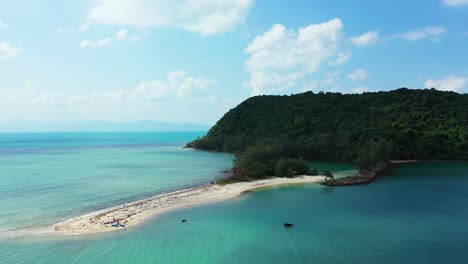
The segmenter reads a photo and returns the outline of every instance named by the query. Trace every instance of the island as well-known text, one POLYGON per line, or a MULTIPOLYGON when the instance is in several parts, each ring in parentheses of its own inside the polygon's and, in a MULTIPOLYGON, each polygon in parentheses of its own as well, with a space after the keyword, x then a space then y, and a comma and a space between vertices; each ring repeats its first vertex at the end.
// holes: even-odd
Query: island
MULTIPOLYGON (((438 91, 433 89, 415 90, 402 88, 393 91, 358 94, 320 93, 315 94, 311 92, 288 96, 257 96, 248 99, 224 115, 209 131, 205 136, 188 143, 186 147, 204 150, 234 153, 236 158, 228 176, 205 185, 159 195, 109 208, 65 220, 45 228, 15 231, 12 236, 47 234, 59 235, 82 234, 116 231, 135 226, 154 216, 179 209, 232 199, 254 189, 282 185, 319 183, 329 186, 345 186, 370 183, 387 170, 391 165, 422 160, 468 160, 468 95, 438 91), (355 162, 361 170, 357 175, 335 179, 330 171, 324 171, 308 166, 314 160, 341 162, 355 162)), ((181 219, 184 224, 188 219, 181 219)))
POLYGON ((236 154, 232 176, 228 181, 238 181, 267 178, 271 176, 290 177, 301 174, 321 175, 329 175, 325 184, 332 186, 346 186, 354 184, 366 184, 374 180, 392 164, 391 160, 405 161, 414 160, 468 160, 468 95, 430 89, 413 89, 401 88, 392 91, 372 92, 360 94, 346 94, 327 92, 314 93, 310 92, 287 96, 256 96, 248 99, 224 115, 209 131, 207 135, 187 144, 187 147, 203 150, 227 152, 236 154), (315 168, 309 168, 309 161, 322 161, 356 163, 360 170, 359 174, 346 179, 334 180, 329 171, 320 172, 315 168))

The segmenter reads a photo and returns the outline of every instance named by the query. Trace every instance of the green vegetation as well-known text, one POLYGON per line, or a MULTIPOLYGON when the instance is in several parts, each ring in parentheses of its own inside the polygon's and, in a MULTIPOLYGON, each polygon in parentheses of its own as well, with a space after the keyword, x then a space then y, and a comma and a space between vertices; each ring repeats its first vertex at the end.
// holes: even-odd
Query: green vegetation
POLYGON ((324 177, 325 175, 325 181, 327 182, 332 181, 334 180, 334 176, 332 172, 327 170, 324 170, 322 174, 324 177))
POLYGON ((305 172, 306 160, 315 160, 341 162, 356 162, 363 169, 374 166, 377 162, 391 159, 446 160, 468 160, 468 95, 434 90, 413 90, 402 88, 395 91, 360 94, 321 93, 315 94, 311 92, 288 96, 259 96, 250 98, 225 114, 209 132, 206 136, 189 143, 188 147, 207 150, 236 153, 237 157, 234 164, 236 174, 251 178, 260 178, 273 175, 290 177, 305 172))
POLYGON ((309 170, 308 162, 300 159, 295 159, 287 158, 281 157, 283 158, 280 158, 275 167, 275 173, 273 173, 277 176, 286 177, 292 177, 296 175, 301 175, 308 174, 310 169, 309 170))

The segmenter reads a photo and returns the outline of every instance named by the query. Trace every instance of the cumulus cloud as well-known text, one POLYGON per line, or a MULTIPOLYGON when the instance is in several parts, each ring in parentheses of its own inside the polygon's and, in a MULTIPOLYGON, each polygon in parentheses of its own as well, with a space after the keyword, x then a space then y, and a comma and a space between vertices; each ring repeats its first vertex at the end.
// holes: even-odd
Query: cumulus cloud
POLYGON ((350 50, 349 50, 342 52, 338 52, 336 56, 333 60, 329 61, 329 65, 332 66, 339 66, 344 64, 348 62, 351 58, 352 51, 350 50))
POLYGON ((362 69, 359 69, 354 72, 347 75, 348 79, 353 80, 364 80, 368 78, 369 74, 368 72, 362 69))
POLYGON ((13 46, 11 44, 7 42, 0 42, 0 59, 7 59, 15 57, 21 54, 22 50, 22 48, 13 46))
POLYGON ((282 92, 291 88, 299 81, 311 73, 318 71, 323 62, 335 58, 339 49, 339 43, 342 37, 343 22, 337 18, 321 24, 314 24, 301 28, 297 31, 287 28, 283 25, 279 24, 274 25, 267 31, 259 35, 249 44, 245 50, 250 56, 246 62, 246 67, 250 74, 250 81, 246 84, 252 88, 254 95, 282 92))
POLYGON ((362 35, 353 37, 350 39, 353 45, 360 47, 362 47, 376 45, 380 37, 378 31, 371 31, 362 35))
POLYGON ((115 41, 128 41, 137 42, 141 40, 141 37, 137 36, 129 35, 127 30, 126 29, 122 29, 117 32, 116 32, 114 36, 104 38, 94 41, 89 39, 85 39, 80 42, 80 47, 85 48, 101 48, 107 46, 111 43, 115 41))
POLYGON ((445 6, 452 7, 456 7, 467 6, 468 4, 468 0, 442 0, 442 2, 445 6))
POLYGON ((169 96, 169 95, 183 98, 188 97, 196 97, 204 94, 208 94, 208 89, 213 85, 214 81, 206 78, 195 78, 188 76, 185 71, 175 71, 168 74, 166 81, 156 81, 142 82, 137 88, 132 91, 131 96, 136 98, 157 99, 163 98, 169 96))
POLYGON ((24 88, 12 89, 0 89, 0 103, 4 111, 0 111, 0 119, 29 119, 46 120, 55 118, 59 119, 65 117, 79 120, 84 119, 118 120, 137 119, 144 119, 153 115, 155 109, 168 109, 163 107, 171 99, 170 107, 179 102, 182 106, 183 102, 212 102, 215 98, 212 89, 215 80, 202 77, 192 77, 184 71, 174 71, 167 74, 166 78, 160 80, 146 81, 140 83, 134 88, 91 91, 77 94, 57 91, 47 91, 40 89, 31 89, 29 82, 24 88))
POLYGON ((445 28, 441 26, 436 26, 438 27, 425 27, 421 29, 417 30, 410 31, 402 33, 395 34, 390 37, 395 38, 400 38, 409 41, 417 41, 429 38, 430 40, 435 41, 439 41, 442 34, 446 32, 445 28))
POLYGON ((87 30, 92 23, 111 25, 121 25, 141 27, 175 27, 198 33, 205 35, 223 32, 231 30, 238 25, 243 22, 249 12, 254 0, 175 0, 171 1, 161 0, 96 0, 93 5, 87 16, 87 20, 82 27, 82 31, 87 30))
POLYGON ((456 76, 450 76, 443 79, 431 79, 427 80, 424 84, 426 88, 435 88, 439 90, 446 91, 463 92, 468 87, 466 87, 468 83, 468 78, 456 76))

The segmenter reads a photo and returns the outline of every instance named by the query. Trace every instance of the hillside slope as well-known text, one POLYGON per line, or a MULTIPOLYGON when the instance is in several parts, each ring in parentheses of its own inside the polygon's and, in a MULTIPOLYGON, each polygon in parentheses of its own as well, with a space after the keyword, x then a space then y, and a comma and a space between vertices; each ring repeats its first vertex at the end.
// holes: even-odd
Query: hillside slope
POLYGON ((315 94, 311 92, 288 96, 257 96, 248 99, 224 115, 205 137, 191 142, 187 146, 200 149, 240 153, 254 146, 281 145, 281 156, 293 157, 314 160, 355 162, 362 158, 380 159, 380 156, 391 159, 460 160, 468 160, 468 95, 434 90, 413 90, 402 88, 394 91, 357 94, 323 93, 315 94))
POLYGON ((258 178, 268 175, 289 175, 307 171, 304 161, 314 160, 358 163, 362 169, 368 169, 380 162, 392 159, 405 160, 411 159, 426 160, 468 160, 468 95, 434 90, 413 90, 402 88, 394 91, 358 94, 323 93, 315 94, 311 92, 288 96, 259 96, 250 98, 224 115, 210 130, 206 136, 189 143, 187 147, 208 150, 238 153, 234 169, 248 177, 258 178))

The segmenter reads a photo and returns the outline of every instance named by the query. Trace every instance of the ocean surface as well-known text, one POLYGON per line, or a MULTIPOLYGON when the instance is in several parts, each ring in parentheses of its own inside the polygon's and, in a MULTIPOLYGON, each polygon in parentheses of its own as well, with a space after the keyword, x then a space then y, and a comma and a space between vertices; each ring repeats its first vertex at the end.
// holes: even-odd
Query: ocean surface
MULTIPOLYGON (((311 184, 298 186, 266 188, 229 201, 172 212, 150 220, 140 226, 110 234, 85 236, 2 238, 0 232, 0 263, 357 263, 468 263, 468 163, 450 163, 436 162, 401 165, 372 185, 334 188, 311 184), (294 227, 288 230, 283 227, 284 222, 294 223, 294 227)), ((0 134, 0 227, 8 230, 47 224, 82 213, 186 186, 206 183, 231 166, 232 155, 203 152, 180 148, 187 142, 204 133, 180 133, 117 133, 43 134, 0 134)), ((337 175, 344 176, 355 171, 354 165, 315 163, 311 167, 333 170, 337 175)))
POLYGON ((0 231, 35 226, 47 225, 69 217, 154 195, 159 193, 172 191, 181 188, 208 183, 232 165, 232 156, 227 154, 218 154, 181 148, 185 143, 203 135, 204 132, 162 132, 158 133, 50 133, 0 134, 0 231))

